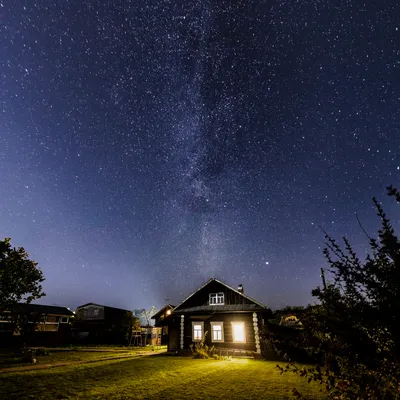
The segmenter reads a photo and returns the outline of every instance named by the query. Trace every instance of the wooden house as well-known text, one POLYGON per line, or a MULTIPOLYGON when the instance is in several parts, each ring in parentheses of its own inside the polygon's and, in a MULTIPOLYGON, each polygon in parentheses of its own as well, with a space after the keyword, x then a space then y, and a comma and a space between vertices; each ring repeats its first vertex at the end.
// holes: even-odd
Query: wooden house
POLYGON ((5 344, 10 344, 18 341, 20 333, 16 327, 15 320, 25 320, 33 328, 29 328, 30 334, 25 339, 29 345, 54 345, 65 344, 70 341, 71 325, 71 320, 74 314, 66 307, 47 305, 18 303, 13 310, 6 310, 0 314, 0 337, 5 344))
POLYGON ((123 309, 106 306, 93 303, 88 303, 81 306, 77 307, 73 326, 73 336, 75 341, 78 342, 105 344, 125 344, 129 341, 130 331, 132 328, 133 316, 131 311, 123 309))
POLYGON ((161 335, 160 344, 163 345, 168 345, 168 320, 166 319, 170 314, 171 316, 172 310, 176 307, 170 304, 167 304, 161 309, 151 317, 151 318, 155 320, 155 326, 160 328, 160 337, 161 335))
POLYGON ((196 291, 190 295, 172 310, 170 314, 159 320, 156 324, 168 326, 168 351, 180 351, 190 349, 195 342, 204 341, 209 346, 214 346, 218 350, 234 350, 261 353, 260 333, 264 320, 270 318, 271 312, 266 306, 244 294, 242 285, 239 285, 237 290, 214 278, 208 281, 196 291))

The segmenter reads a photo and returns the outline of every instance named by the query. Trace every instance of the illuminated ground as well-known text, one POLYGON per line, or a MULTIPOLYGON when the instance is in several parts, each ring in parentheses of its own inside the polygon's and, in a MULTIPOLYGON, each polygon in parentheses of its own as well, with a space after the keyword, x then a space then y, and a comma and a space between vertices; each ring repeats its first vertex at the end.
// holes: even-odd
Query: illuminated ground
POLYGON ((49 369, 14 373, 1 373, 0 398, 11 399, 219 399, 286 399, 292 396, 291 390, 295 387, 310 398, 323 398, 315 386, 311 385, 291 374, 280 375, 275 367, 275 363, 248 359, 235 359, 231 361, 205 360, 160 355, 126 360, 122 359, 67 366, 49 369))
POLYGON ((22 358, 17 356, 16 354, 9 350, 4 350, 0 351, 0 373, 5 369, 12 370, 31 369, 42 368, 49 365, 53 365, 89 362, 103 359, 136 357, 145 354, 156 353, 165 351, 167 349, 159 347, 155 348, 149 347, 132 348, 110 347, 94 347, 88 348, 79 346, 81 347, 73 350, 67 349, 63 351, 60 349, 53 350, 51 349, 49 354, 45 356, 39 355, 34 357, 37 359, 38 363, 33 366, 31 363, 23 362, 22 358))

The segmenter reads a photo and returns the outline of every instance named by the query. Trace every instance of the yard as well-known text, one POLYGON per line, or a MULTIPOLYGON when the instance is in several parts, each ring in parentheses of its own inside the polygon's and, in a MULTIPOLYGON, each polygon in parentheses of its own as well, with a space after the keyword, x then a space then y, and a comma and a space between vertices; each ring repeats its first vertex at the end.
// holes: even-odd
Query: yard
MULTIPOLYGON (((93 361, 108 358, 117 358, 132 357, 146 353, 154 350, 150 347, 131 348, 111 347, 106 348, 102 347, 78 347, 80 348, 64 349, 51 349, 48 355, 39 355, 35 356, 39 366, 43 365, 74 362, 80 362, 93 361)), ((33 365, 30 363, 23 362, 21 357, 10 351, 4 350, 0 350, 0 369, 24 367, 33 365)))
POLYGON ((33 370, 22 372, 6 372, 0 374, 0 398, 13 399, 190 399, 287 399, 292 397, 291 389, 295 387, 311 399, 325 398, 319 393, 319 386, 314 386, 291 374, 280 375, 273 362, 249 359, 234 359, 230 361, 195 359, 162 355, 153 355, 141 357, 94 362, 86 364, 72 365, 46 369, 33 370))

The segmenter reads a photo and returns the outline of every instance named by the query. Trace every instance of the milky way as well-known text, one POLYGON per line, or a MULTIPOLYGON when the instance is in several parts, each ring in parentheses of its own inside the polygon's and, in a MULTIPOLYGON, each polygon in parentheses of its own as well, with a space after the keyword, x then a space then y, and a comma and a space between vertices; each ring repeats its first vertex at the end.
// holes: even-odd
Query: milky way
POLYGON ((23 245, 44 271, 47 296, 41 302, 72 307, 92 301, 125 308, 160 307, 165 301, 178 302, 210 277, 217 277, 234 286, 242 282, 246 292, 272 307, 310 302, 310 290, 319 283, 319 269, 326 264, 322 256, 323 238, 320 226, 336 237, 347 235, 362 256, 368 245, 355 217, 356 211, 370 234, 378 227, 370 199, 374 195, 383 201, 395 225, 400 223, 400 211, 385 200, 385 185, 400 185, 400 25, 395 17, 400 12, 396 0, 367 5, 360 1, 196 1, 39 1, 9 0, 0 3, 1 86, 0 147, 0 237, 10 236, 14 245, 23 245))

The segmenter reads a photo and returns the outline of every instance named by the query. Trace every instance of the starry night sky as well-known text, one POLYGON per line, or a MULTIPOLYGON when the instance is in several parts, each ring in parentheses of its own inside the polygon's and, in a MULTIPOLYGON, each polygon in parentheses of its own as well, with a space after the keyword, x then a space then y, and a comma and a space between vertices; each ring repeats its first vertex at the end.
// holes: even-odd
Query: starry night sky
POLYGON ((250 1, 72 0, 0 0, 0 28, 0 237, 11 237, 14 246, 23 246, 44 271, 46 297, 39 302, 70 307, 92 302, 130 309, 177 303, 212 276, 232 285, 243 284, 246 293, 273 308, 311 302, 310 290, 320 283, 319 269, 326 264, 322 255, 323 237, 320 226, 339 239, 345 234, 362 254, 368 243, 356 221, 355 211, 371 235, 378 226, 370 198, 376 195, 395 224, 400 224, 400 212, 385 197, 385 186, 391 183, 400 187, 400 22, 398 0, 376 2, 289 0, 250 1))

